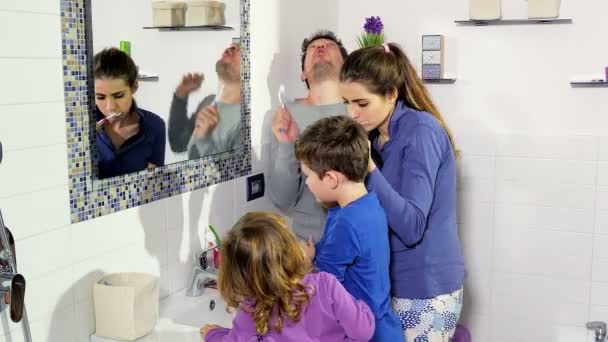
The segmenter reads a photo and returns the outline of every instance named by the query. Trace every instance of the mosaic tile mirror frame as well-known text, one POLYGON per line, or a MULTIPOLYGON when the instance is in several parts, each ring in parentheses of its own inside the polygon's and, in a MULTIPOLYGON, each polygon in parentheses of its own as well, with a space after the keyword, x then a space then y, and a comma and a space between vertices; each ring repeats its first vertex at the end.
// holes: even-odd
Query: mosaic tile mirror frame
POLYGON ((240 20, 241 72, 241 115, 243 143, 241 148, 225 153, 207 156, 200 159, 185 161, 126 175, 101 180, 94 177, 96 171, 95 124, 93 113, 95 106, 92 82, 88 82, 92 63, 92 47, 90 16, 90 0, 60 0, 61 11, 63 68, 67 136, 67 146, 69 177, 70 209, 72 224, 208 186, 251 174, 250 105, 250 62, 249 0, 241 0, 240 20))

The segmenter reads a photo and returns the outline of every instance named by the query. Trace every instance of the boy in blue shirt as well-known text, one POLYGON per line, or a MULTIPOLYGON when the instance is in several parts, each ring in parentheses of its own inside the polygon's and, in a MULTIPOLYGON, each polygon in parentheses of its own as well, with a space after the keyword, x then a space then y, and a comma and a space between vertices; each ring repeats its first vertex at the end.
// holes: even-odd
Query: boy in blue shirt
POLYGON ((309 256, 314 259, 314 264, 319 270, 333 274, 353 296, 366 302, 374 312, 376 328, 371 341, 404 341, 404 337, 399 319, 393 312, 391 306, 389 270, 390 252, 386 215, 375 193, 368 193, 364 184, 369 158, 369 145, 366 131, 353 120, 345 116, 335 116, 322 119, 307 128, 295 143, 295 154, 300 163, 302 173, 306 178, 306 184, 319 202, 336 204, 329 209, 323 234, 316 246, 310 240, 304 244, 304 248, 309 256))

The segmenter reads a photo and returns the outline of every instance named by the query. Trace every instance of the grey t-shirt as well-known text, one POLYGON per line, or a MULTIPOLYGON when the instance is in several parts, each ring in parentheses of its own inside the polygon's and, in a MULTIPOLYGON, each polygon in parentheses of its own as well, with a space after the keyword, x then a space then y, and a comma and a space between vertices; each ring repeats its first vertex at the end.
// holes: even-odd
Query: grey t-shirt
MULTIPOLYGON (((322 234, 326 216, 326 210, 322 208, 308 188, 301 174, 299 162, 295 158, 294 143, 279 143, 270 130, 271 139, 270 156, 265 159, 266 169, 265 176, 268 196, 273 203, 292 218, 294 232, 299 239, 306 240, 311 236, 317 242, 322 234)), ((288 103, 287 108, 296 122, 300 132, 318 120, 325 117, 348 114, 346 107, 343 103, 337 104, 316 106, 299 103, 288 103)))
POLYGON ((171 104, 168 129, 168 136, 171 150, 175 152, 188 152, 188 159, 196 159, 206 155, 228 151, 237 148, 242 144, 241 117, 240 104, 227 104, 219 102, 217 104, 220 117, 218 124, 212 134, 205 139, 199 140, 194 139, 192 134, 195 126, 196 113, 205 107, 212 104, 216 95, 209 95, 203 99, 197 107, 196 111, 189 117, 187 111, 188 100, 174 96, 171 104))

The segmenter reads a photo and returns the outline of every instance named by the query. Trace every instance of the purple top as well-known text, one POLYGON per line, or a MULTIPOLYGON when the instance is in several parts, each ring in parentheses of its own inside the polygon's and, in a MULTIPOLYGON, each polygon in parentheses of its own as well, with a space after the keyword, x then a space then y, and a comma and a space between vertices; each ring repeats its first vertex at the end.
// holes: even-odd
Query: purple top
POLYGON ((303 286, 312 286, 310 301, 300 316, 300 321, 295 323, 287 319, 284 321, 281 334, 274 330, 263 336, 258 336, 253 319, 249 313, 239 309, 233 321, 232 329, 222 328, 212 329, 207 335, 204 341, 209 342, 223 341, 246 342, 253 341, 276 342, 296 341, 301 342, 326 341, 369 341, 374 332, 375 326, 373 314, 368 306, 363 301, 354 299, 333 275, 323 272, 307 274, 302 281, 303 286))

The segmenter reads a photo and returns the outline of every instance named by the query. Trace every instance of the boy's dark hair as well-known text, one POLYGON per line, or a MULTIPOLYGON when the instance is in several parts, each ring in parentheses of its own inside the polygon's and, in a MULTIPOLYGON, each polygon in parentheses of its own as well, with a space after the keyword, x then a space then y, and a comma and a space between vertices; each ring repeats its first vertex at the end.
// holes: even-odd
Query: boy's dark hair
POLYGON ((352 182, 363 182, 367 173, 369 157, 369 147, 367 133, 361 126, 352 119, 346 116, 334 116, 319 120, 304 130, 301 136, 295 143, 295 155, 298 160, 304 163, 321 178, 327 171, 334 170, 343 174, 352 182))
POLYGON ((93 72, 94 78, 116 78, 125 80, 128 86, 132 88, 134 86, 137 79, 138 72, 138 68, 131 57, 124 52, 116 48, 107 48, 94 55, 94 65, 93 72))
POLYGON ((319 30, 303 40, 301 48, 301 67, 304 71, 304 63, 306 56, 307 49, 310 44, 316 40, 321 39, 326 39, 335 42, 339 49, 344 60, 347 58, 348 54, 347 50, 343 45, 340 39, 338 39, 336 35, 331 31, 327 30, 319 30))

